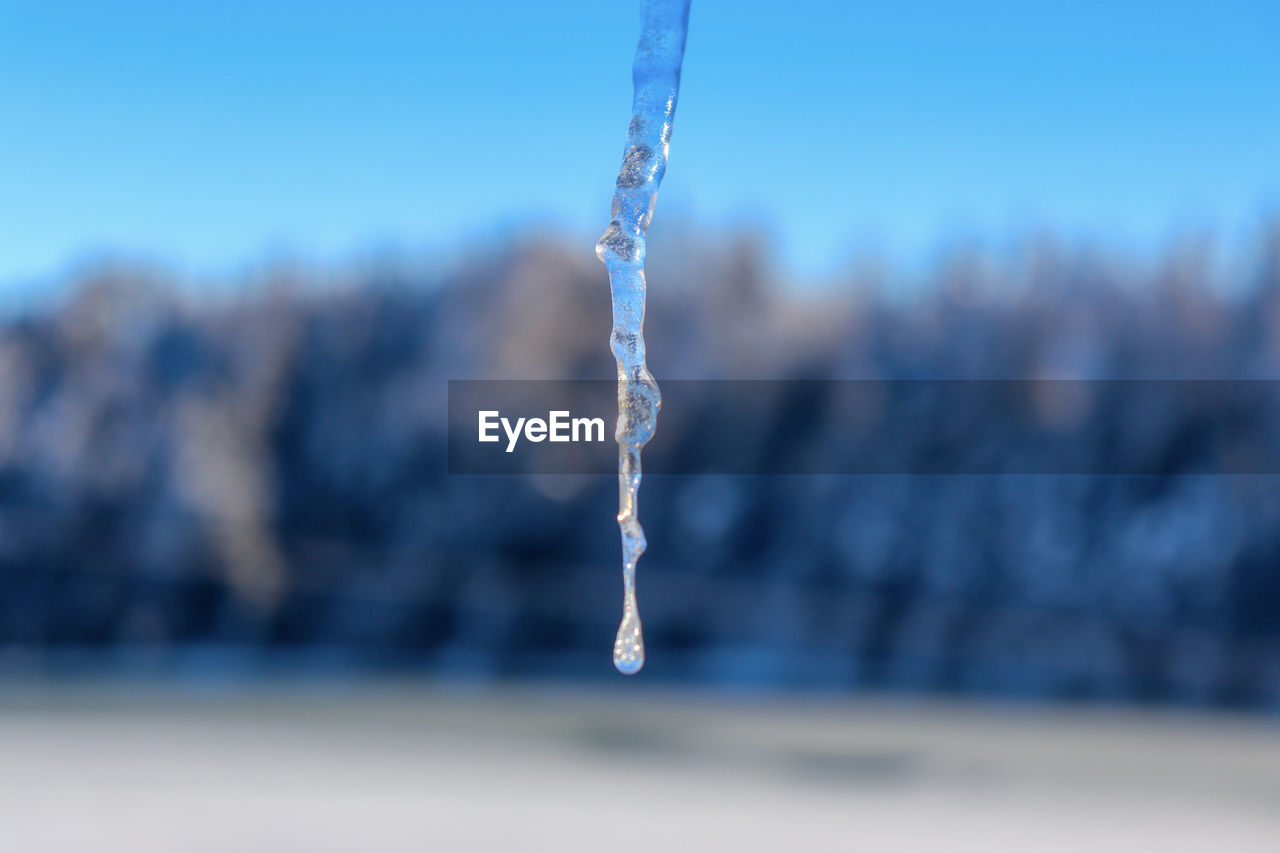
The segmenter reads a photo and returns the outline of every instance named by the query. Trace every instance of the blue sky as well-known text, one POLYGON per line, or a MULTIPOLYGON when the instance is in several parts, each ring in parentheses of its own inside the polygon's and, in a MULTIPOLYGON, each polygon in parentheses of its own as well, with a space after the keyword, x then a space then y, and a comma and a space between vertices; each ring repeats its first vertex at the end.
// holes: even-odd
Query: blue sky
MULTIPOLYGON (((592 240, 604 226, 630 103, 629 68, 639 23, 636 2, 293 2, 222 0, 217 3, 0 0, 0 287, 55 275, 90 253, 115 252, 156 259, 186 270, 215 273, 282 251, 320 260, 348 258, 381 246, 437 252, 524 222, 553 223, 592 240)), ((1142 250, 1188 227, 1240 234, 1280 205, 1280 4, 1273 2, 855 2, 694 0, 682 96, 658 214, 712 225, 749 223, 774 233, 784 260, 807 272, 831 268, 858 249, 875 247, 901 257, 918 257, 958 233, 1001 237, 1030 227, 1142 250)))

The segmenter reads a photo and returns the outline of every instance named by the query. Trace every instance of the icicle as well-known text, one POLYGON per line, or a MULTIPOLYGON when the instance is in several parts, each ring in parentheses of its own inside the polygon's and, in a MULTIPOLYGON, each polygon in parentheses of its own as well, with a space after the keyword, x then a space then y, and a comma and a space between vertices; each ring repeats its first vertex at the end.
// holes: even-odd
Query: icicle
POLYGON ((633 66, 634 99, 623 161, 618 177, 612 207, 612 221, 595 249, 610 276, 613 310, 611 346, 617 362, 619 412, 615 436, 619 446, 619 512, 617 517, 622 537, 624 592, 624 613, 614 646, 614 664, 621 673, 634 674, 642 668, 645 659, 642 631, 635 597, 635 569, 647 543, 638 519, 637 494, 641 480, 641 450, 653 435, 661 397, 656 383, 646 367, 643 329, 646 289, 644 269, 646 231, 652 219, 657 192, 666 168, 687 29, 690 0, 643 0, 641 34, 633 66))

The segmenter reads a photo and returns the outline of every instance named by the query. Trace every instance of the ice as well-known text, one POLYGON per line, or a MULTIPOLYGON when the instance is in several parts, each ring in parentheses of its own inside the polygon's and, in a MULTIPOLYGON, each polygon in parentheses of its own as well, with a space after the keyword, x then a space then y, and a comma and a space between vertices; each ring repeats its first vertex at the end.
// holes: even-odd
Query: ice
POLYGON ((610 342, 617 364, 619 411, 615 436, 619 446, 619 512, 617 517, 622 537, 624 592, 624 613, 614 646, 614 665, 620 672, 630 675, 642 669, 645 657, 642 630, 635 594, 635 568, 647 544, 638 517, 637 495, 641 480, 641 450, 653 434, 662 397, 646 366, 643 329, 646 289, 644 266, 646 231, 652 219, 657 193, 666 168, 687 29, 690 0, 643 0, 641 33, 633 67, 634 99, 623 158, 611 207, 613 219, 597 245, 597 254, 608 270, 612 294, 613 326, 610 342))

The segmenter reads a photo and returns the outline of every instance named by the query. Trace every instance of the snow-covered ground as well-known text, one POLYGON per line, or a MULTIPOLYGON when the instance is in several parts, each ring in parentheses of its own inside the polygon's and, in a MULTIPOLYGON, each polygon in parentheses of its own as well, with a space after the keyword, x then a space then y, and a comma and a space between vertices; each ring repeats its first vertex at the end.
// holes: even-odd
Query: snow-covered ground
POLYGON ((629 684, 606 694, 554 688, 489 690, 398 685, 198 691, 134 687, 0 687, 0 850, 4 853, 142 853, 324 851, 797 851, 1280 851, 1280 721, 1221 715, 908 703, 895 700, 773 700, 651 692, 629 684))

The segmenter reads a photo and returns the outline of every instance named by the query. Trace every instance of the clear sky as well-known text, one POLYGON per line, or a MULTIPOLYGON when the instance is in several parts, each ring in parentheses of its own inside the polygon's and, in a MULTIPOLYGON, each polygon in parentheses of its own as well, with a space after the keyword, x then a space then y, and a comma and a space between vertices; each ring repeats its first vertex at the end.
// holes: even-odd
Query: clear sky
MULTIPOLYGON (((629 69, 639 21, 635 0, 500 2, 225 0, 207 3, 142 0, 0 0, 0 286, 53 275, 89 252, 114 251, 159 259, 185 270, 217 272, 283 250, 322 260, 347 257, 378 245, 438 251, 525 222, 552 222, 594 239, 604 226, 630 103, 629 69)), ((856 247, 876 246, 906 257, 926 252, 956 231, 999 236, 1030 225, 1137 247, 1158 244, 1187 223, 1227 232, 1247 227, 1280 200, 1280 4, 1272 0, 869 2, 694 0, 682 95, 659 213, 709 224, 747 222, 771 228, 785 260, 809 271, 834 266, 856 247)))

